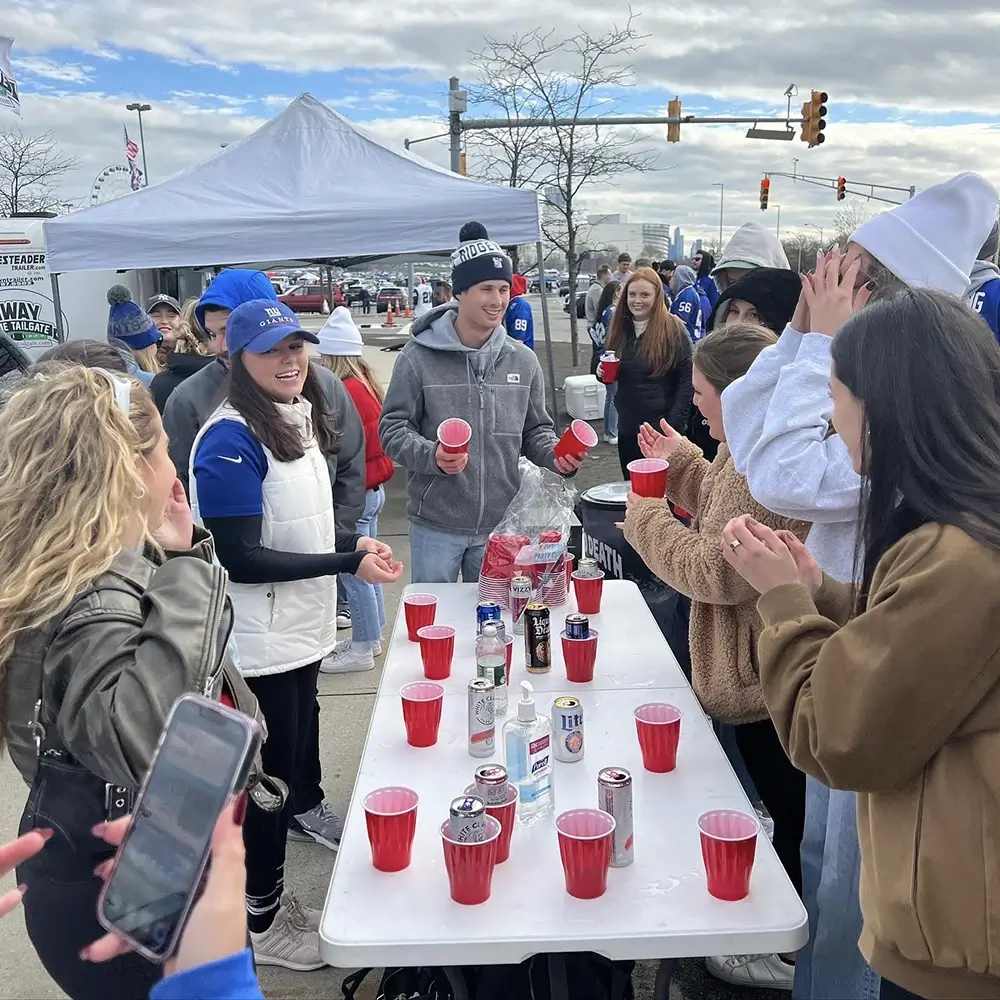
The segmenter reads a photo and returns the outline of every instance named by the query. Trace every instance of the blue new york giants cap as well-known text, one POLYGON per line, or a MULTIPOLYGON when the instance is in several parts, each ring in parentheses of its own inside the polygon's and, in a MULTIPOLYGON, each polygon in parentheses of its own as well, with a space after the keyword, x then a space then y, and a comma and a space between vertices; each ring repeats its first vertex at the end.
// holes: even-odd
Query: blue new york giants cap
POLYGON ((232 355, 244 350, 257 354, 265 353, 273 348, 285 338, 294 335, 312 343, 319 343, 318 337, 313 333, 303 330, 296 315, 288 306, 271 299, 258 299, 242 303, 228 317, 226 327, 226 341, 228 353, 232 355))

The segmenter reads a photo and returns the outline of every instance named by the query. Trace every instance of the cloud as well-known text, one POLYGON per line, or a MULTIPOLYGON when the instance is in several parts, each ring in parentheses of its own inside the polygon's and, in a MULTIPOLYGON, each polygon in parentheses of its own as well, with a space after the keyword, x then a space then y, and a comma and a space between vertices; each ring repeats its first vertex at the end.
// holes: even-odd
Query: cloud
POLYGON ((39 55, 14 59, 14 70, 22 80, 28 78, 36 78, 74 84, 80 84, 90 82, 93 77, 93 67, 79 64, 64 62, 56 62, 50 59, 39 55))

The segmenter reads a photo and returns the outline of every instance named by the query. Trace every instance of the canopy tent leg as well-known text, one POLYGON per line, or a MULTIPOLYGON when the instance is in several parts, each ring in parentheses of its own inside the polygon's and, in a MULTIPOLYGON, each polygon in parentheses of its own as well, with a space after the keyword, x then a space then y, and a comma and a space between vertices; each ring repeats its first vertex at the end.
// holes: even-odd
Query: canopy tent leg
POLYGON ((61 343, 66 341, 66 332, 63 326, 63 315, 61 305, 61 298, 59 286, 59 275, 54 273, 51 276, 52 296, 56 333, 56 339, 61 343))
POLYGON ((546 356, 549 380, 549 393, 550 403, 548 408, 553 420, 555 432, 560 434, 560 422, 557 399, 555 371, 546 283, 544 272, 544 260, 542 243, 540 239, 536 244, 543 325, 545 334, 546 356))

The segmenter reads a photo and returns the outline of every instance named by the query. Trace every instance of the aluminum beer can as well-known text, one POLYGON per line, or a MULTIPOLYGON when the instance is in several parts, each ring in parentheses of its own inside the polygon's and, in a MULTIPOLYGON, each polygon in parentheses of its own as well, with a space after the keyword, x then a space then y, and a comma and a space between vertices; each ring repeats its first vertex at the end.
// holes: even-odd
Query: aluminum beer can
POLYGON ((551 637, 549 608, 541 602, 528 603, 524 613, 526 669, 530 673, 548 673, 551 669, 551 637))
POLYGON ((588 639, 590 633, 589 618, 582 614, 576 613, 565 616, 565 629, 567 637, 573 639, 588 639))
POLYGON ((568 696, 556 698, 553 703, 552 714, 553 740, 555 747, 555 757, 557 761, 568 763, 582 760, 584 756, 584 726, 583 707, 579 698, 568 696))
POLYGON ((467 795, 454 799, 450 805, 450 824, 452 837, 456 840, 463 843, 482 842, 486 840, 486 804, 482 799, 476 796, 467 795))
POLYGON ((500 603, 496 602, 481 602, 477 604, 476 612, 477 616, 477 635, 482 634, 483 625, 488 621, 493 621, 500 624, 502 617, 502 611, 500 603))
POLYGON ((594 558, 583 558, 578 562, 576 573, 582 578, 595 578, 599 576, 601 572, 600 567, 594 558))
POLYGON ((497 764, 485 764, 476 768, 474 777, 477 796, 483 799, 487 806, 498 806, 506 804, 508 793, 508 772, 504 766, 497 764))
POLYGON ((495 687, 492 680, 485 678, 475 678, 470 681, 468 687, 468 747, 470 755, 474 757, 488 757, 493 755, 495 746, 495 714, 494 695, 495 687))
POLYGON ((517 635, 524 635, 524 621, 523 614, 531 598, 532 584, 530 577, 523 575, 518 575, 511 578, 510 605, 513 622, 513 633, 517 635))
POLYGON ((611 867, 620 868, 633 864, 634 858, 633 791, 631 773, 625 769, 616 767, 610 767, 600 770, 598 777, 598 808, 612 815, 616 822, 613 838, 611 867))

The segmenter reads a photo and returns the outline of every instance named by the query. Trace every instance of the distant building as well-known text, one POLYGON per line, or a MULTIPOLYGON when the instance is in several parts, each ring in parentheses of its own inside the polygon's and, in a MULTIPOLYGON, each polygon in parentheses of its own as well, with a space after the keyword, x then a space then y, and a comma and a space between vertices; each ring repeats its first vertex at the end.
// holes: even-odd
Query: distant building
POLYGON ((678 262, 684 259, 684 238, 679 226, 673 230, 673 237, 670 244, 670 258, 678 262))
POLYGON ((599 250, 615 247, 619 252, 628 252, 634 259, 646 255, 647 248, 652 251, 655 247, 657 259, 668 256, 670 249, 670 227, 663 223, 646 223, 630 222, 628 216, 623 214, 600 215, 592 214, 587 217, 588 229, 584 237, 589 248, 599 250))
POLYGON ((644 224, 643 229, 643 236, 644 248, 655 249, 654 259, 658 260, 669 256, 671 247, 670 228, 668 224, 644 224))

